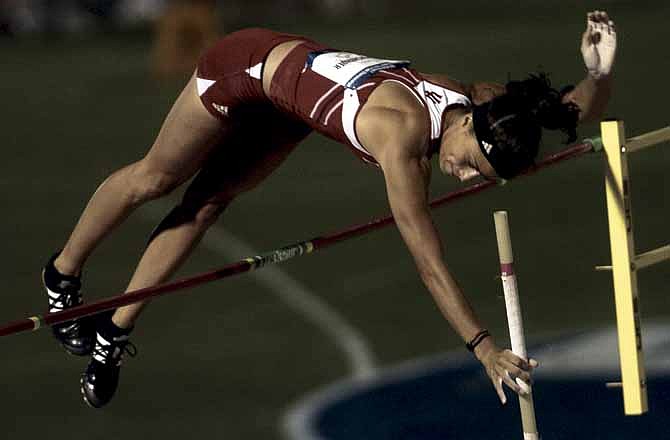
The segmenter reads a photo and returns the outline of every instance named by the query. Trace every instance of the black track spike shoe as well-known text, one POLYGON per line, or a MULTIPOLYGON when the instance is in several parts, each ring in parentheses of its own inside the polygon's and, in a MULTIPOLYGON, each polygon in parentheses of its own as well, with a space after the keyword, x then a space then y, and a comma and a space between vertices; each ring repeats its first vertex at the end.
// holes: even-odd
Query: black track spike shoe
POLYGON ((110 315, 106 315, 103 322, 99 324, 92 358, 81 378, 81 391, 84 401, 93 408, 100 408, 106 405, 112 399, 118 386, 119 376, 123 355, 127 353, 132 357, 136 356, 138 350, 129 340, 130 330, 121 329, 112 324, 110 315))
MULTIPOLYGON (((42 280, 48 296, 49 313, 62 311, 82 304, 81 285, 80 277, 63 275, 54 267, 54 261, 59 254, 55 254, 48 262, 42 272, 42 280)), ((52 326, 52 332, 55 337, 69 353, 79 356, 86 356, 92 353, 95 336, 95 330, 91 318, 81 318, 52 326)))

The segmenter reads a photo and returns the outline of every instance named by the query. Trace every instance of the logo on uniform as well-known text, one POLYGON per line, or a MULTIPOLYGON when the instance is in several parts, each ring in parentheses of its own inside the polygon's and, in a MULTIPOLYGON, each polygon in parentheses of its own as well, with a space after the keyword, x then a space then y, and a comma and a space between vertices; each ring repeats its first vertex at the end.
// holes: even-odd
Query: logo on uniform
POLYGON ((436 104, 440 104, 442 97, 441 95, 434 91, 426 91, 425 93, 426 97, 436 104))
POLYGON ((225 116, 228 116, 229 109, 228 106, 219 105, 215 103, 212 103, 213 107, 220 113, 225 116))
POLYGON ((493 147, 490 143, 487 142, 482 140, 482 143, 486 152, 486 154, 490 154, 491 151, 493 147))

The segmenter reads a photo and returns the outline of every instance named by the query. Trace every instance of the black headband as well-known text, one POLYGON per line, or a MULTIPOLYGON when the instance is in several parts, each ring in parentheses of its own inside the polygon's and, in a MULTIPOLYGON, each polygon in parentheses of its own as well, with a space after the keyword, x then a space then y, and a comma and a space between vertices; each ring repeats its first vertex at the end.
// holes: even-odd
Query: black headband
POLYGON ((509 151, 509 149, 503 150, 496 139, 495 132, 497 127, 500 123, 519 117, 515 113, 504 116, 495 120, 491 120, 489 111, 491 106, 491 102, 487 102, 483 104, 474 106, 472 110, 474 129, 478 143, 483 154, 496 172, 498 176, 504 179, 509 179, 516 176, 533 164, 533 157, 529 157, 527 153, 509 151))

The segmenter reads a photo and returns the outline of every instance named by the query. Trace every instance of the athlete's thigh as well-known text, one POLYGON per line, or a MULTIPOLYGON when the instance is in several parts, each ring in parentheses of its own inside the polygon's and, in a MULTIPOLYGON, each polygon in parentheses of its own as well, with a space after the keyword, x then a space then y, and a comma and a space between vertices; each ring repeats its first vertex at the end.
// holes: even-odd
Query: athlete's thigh
POLYGON ((238 195, 255 187, 279 167, 300 142, 312 131, 310 127, 274 111, 264 112, 262 122, 245 124, 228 137, 211 155, 188 189, 185 198, 210 203, 228 203, 238 195))
POLYGON ((153 145, 142 162, 148 167, 156 171, 174 176, 181 180, 186 180, 200 168, 209 154, 221 141, 231 129, 230 124, 216 118, 206 110, 197 92, 195 74, 189 81, 175 102, 165 120, 153 145))

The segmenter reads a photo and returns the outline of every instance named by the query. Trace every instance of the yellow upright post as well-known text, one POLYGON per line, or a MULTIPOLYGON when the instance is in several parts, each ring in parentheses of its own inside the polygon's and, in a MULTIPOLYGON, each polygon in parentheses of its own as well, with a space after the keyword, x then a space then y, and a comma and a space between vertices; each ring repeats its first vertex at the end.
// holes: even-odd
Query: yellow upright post
POLYGON ((635 252, 630 194, 630 188, 625 139, 624 121, 606 121, 601 124, 602 139, 607 160, 606 187, 613 279, 615 296, 619 352, 623 389, 625 415, 639 415, 647 411, 648 407, 640 322, 638 289, 635 262, 635 252))

